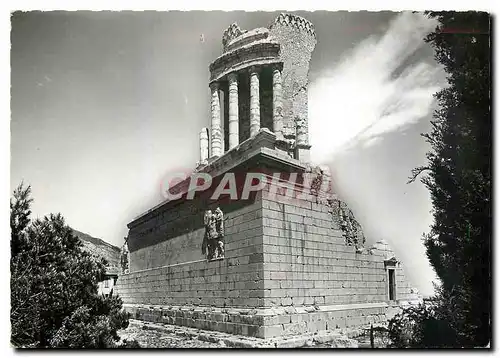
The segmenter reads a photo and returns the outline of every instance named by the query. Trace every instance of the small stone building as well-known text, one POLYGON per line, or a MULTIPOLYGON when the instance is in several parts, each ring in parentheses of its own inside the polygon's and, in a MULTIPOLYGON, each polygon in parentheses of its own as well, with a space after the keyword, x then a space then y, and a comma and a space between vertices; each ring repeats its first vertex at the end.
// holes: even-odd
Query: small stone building
POLYGON ((102 281, 98 282, 98 294, 100 295, 109 296, 113 296, 114 292, 114 286, 116 285, 120 271, 118 267, 107 267, 104 277, 102 281))
POLYGON ((191 177, 168 190, 172 197, 129 223, 124 271, 115 288, 128 310, 138 319, 265 338, 311 333, 384 321, 399 307, 419 299, 405 279, 401 264, 387 244, 381 241, 367 248, 364 233, 349 207, 332 192, 328 171, 311 163, 309 155, 308 116, 307 97, 309 62, 317 40, 313 25, 305 19, 291 14, 280 14, 270 27, 245 31, 232 23, 222 36, 223 54, 210 64, 211 114, 210 127, 200 131, 200 160, 193 175, 212 180, 201 190, 193 189, 191 177))
POLYGON ((98 257, 103 258, 107 261, 106 271, 104 276, 101 281, 98 282, 98 294, 108 296, 113 294, 114 290, 114 286, 117 282, 120 271, 120 249, 117 247, 106 242, 101 239, 93 237, 92 236, 74 229, 72 229, 72 233, 82 242, 84 250, 98 257))

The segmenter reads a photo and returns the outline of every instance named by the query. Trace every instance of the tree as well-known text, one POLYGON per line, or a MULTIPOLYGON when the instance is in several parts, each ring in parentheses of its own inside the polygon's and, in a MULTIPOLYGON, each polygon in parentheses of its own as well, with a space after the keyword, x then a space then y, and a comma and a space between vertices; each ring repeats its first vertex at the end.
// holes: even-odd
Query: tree
POLYGON ((423 237, 427 255, 441 282, 438 294, 439 305, 436 309, 456 335, 455 341, 446 345, 466 347, 487 346, 491 337, 491 148, 490 49, 490 15, 483 12, 428 12, 429 16, 438 20, 439 24, 434 32, 425 39, 434 47, 436 60, 443 65, 447 75, 448 86, 435 95, 440 107, 435 113, 431 132, 423 135, 431 146, 431 151, 427 155, 428 165, 414 170, 411 182, 421 173, 427 171, 421 180, 430 191, 433 208, 434 223, 429 234, 423 237))
POLYGON ((31 187, 24 188, 22 183, 15 191, 10 203, 11 211, 11 320, 12 331, 11 341, 14 346, 39 348, 48 347, 97 348, 115 347, 118 340, 117 330, 128 327, 128 314, 122 310, 122 301, 117 297, 108 298, 97 294, 97 283, 104 277, 106 264, 105 260, 92 255, 82 249, 83 245, 78 238, 73 235, 71 228, 66 225, 61 214, 51 214, 41 219, 30 220, 31 187))

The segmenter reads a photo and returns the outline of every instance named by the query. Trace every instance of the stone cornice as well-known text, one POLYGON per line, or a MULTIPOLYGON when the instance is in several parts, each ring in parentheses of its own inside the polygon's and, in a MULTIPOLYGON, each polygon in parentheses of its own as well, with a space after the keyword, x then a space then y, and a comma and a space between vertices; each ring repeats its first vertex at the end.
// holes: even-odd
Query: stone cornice
POLYGON ((280 47, 279 43, 273 42, 258 42, 243 46, 232 51, 225 53, 210 64, 210 82, 219 81, 229 73, 239 71, 251 66, 261 66, 280 62, 280 47))

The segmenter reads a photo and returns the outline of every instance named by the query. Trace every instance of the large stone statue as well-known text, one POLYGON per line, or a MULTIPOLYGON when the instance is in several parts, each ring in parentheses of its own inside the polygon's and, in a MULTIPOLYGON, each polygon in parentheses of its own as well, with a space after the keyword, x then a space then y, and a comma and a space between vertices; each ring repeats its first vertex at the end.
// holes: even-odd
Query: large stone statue
POLYGON ((122 273, 127 274, 125 273, 129 273, 129 264, 130 260, 129 258, 128 241, 127 243, 128 239, 126 236, 124 239, 125 241, 122 247, 120 260, 121 262, 122 273))
POLYGON ((207 259, 210 260, 224 258, 224 241, 223 243, 224 232, 223 213, 221 209, 217 208, 212 214, 212 210, 207 210, 204 217, 205 233, 202 245, 202 254, 206 255, 207 259))

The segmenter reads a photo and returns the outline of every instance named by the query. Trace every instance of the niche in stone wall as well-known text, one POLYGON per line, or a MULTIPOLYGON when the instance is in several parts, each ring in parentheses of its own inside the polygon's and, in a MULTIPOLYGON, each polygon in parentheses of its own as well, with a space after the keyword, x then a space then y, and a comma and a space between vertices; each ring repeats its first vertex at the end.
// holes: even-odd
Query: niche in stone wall
POLYGON ((391 257, 391 258, 384 261, 384 266, 386 270, 387 280, 387 299, 390 301, 396 301, 396 295, 397 291, 396 282, 396 269, 399 263, 395 257, 391 257))

